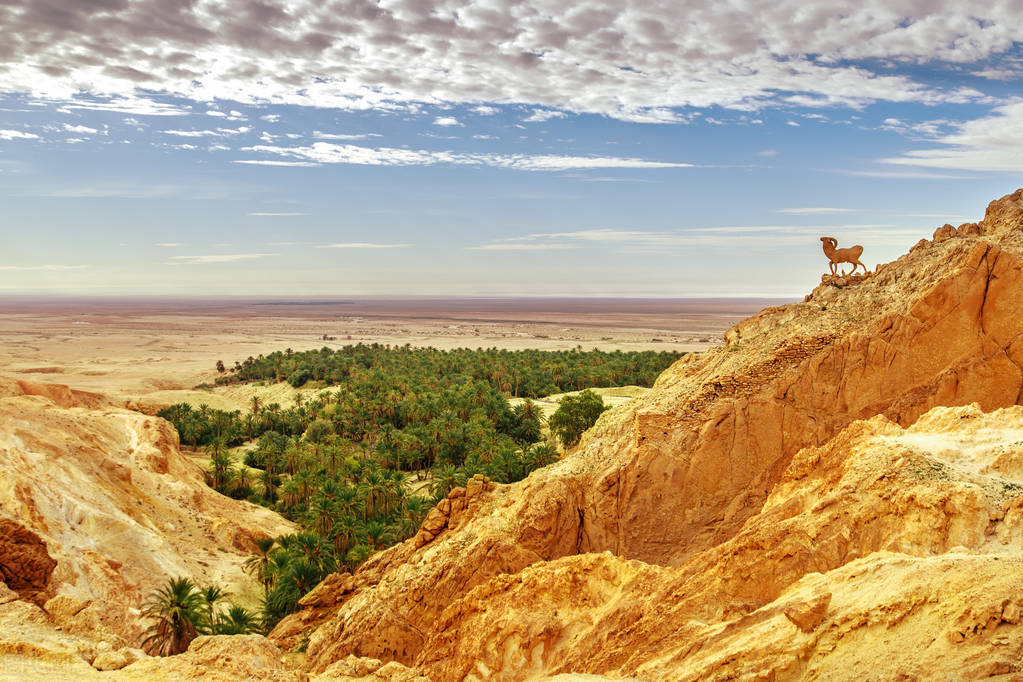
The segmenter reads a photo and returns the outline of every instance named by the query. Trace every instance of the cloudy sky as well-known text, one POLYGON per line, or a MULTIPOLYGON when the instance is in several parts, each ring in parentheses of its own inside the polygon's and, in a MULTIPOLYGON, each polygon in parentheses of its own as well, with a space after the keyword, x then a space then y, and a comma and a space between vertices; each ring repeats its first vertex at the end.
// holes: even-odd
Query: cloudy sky
POLYGON ((987 202, 1023 185, 1023 2, 858 1, 524 0, 5 0, 0 9, 0 292, 89 294, 802 296, 825 268, 819 236, 864 245, 867 265, 890 260, 940 225, 979 219, 987 202))

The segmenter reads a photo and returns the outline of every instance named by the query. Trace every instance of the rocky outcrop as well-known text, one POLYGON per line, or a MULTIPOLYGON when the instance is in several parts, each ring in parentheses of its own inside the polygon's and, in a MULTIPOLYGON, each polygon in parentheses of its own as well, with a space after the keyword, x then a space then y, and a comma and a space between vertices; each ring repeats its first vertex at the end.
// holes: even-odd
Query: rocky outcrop
POLYGON ((257 534, 281 535, 293 531, 294 526, 270 510, 219 495, 205 484, 201 468, 180 453, 175 429, 164 420, 113 407, 97 396, 54 386, 0 380, 0 442, 0 562, 5 583, 20 594, 44 606, 54 623, 65 631, 135 645, 140 631, 139 608, 152 589, 174 576, 187 576, 202 584, 214 582, 233 593, 234 598, 255 603, 257 588, 240 566, 251 550, 251 538, 257 534))
POLYGON ((114 678, 120 680, 169 680, 200 679, 215 682, 233 682, 237 680, 284 682, 301 682, 308 677, 286 664, 278 647, 260 635, 237 635, 233 636, 202 636, 193 640, 186 652, 177 656, 163 657, 146 657, 119 670, 114 678))
MULTIPOLYGON (((307 631, 309 668, 319 672, 352 653, 417 666, 441 679, 470 672, 468 660, 488 661, 470 674, 515 679, 543 670, 665 675, 695 654, 704 638, 742 636, 756 622, 774 619, 805 637, 815 637, 833 611, 846 609, 842 588, 824 581, 809 592, 793 591, 804 575, 848 570, 848 583, 872 591, 855 562, 891 567, 919 561, 939 562, 954 583, 952 566, 966 566, 943 555, 956 546, 979 548, 975 530, 988 527, 991 507, 971 493, 961 500, 965 519, 938 516, 904 531, 906 517, 923 514, 913 499, 896 498, 877 522, 864 515, 862 538, 850 532, 844 515, 832 520, 827 509, 843 510, 837 488, 835 502, 801 510, 811 521, 779 533, 745 533, 757 517, 765 528, 795 524, 769 500, 787 485, 797 453, 815 451, 860 420, 883 418, 869 428, 898 429, 911 425, 935 406, 977 403, 984 412, 1021 402, 1023 383, 1023 191, 992 203, 983 222, 941 240, 928 242, 852 286, 821 285, 806 301, 763 311, 728 332, 725 347, 682 359, 660 377, 653 391, 628 406, 607 412, 572 455, 521 482, 485 493, 466 523, 433 523, 428 543, 413 539, 376 556, 351 578, 350 588, 326 610, 313 606, 286 620, 271 637, 307 631), (608 616, 615 627, 591 631, 595 608, 626 592, 636 599, 608 616), (970 528, 952 539, 941 535, 944 524, 970 528), (629 633, 628 645, 611 646, 611 630, 629 633), (508 656, 525 673, 514 673, 493 652, 508 656), (752 552, 767 553, 761 563, 736 560, 752 552)), ((998 559, 986 555, 963 569, 993 572, 998 559)), ((806 653, 777 653, 798 671, 806 653)), ((789 493, 787 510, 810 493, 789 493)), ((939 508, 949 500, 928 488, 939 508)), ((827 485, 841 485, 838 467, 827 485)), ((931 625, 948 615, 933 613, 931 625)))
POLYGON ((0 581, 24 599, 40 604, 44 602, 52 573, 56 563, 47 551, 46 544, 35 534, 20 524, 9 519, 0 518, 0 581))
POLYGON ((792 460, 764 506, 734 538, 696 555, 677 569, 660 567, 603 553, 566 557, 493 579, 471 591, 444 611, 416 662, 418 669, 437 680, 471 676, 513 680, 572 671, 648 679, 711 680, 757 676, 764 679, 913 679, 978 678, 994 671, 1017 672, 1023 644, 1019 577, 1023 562, 1023 407, 984 413, 975 406, 933 409, 907 430, 883 417, 852 424, 824 446, 804 449, 792 460))

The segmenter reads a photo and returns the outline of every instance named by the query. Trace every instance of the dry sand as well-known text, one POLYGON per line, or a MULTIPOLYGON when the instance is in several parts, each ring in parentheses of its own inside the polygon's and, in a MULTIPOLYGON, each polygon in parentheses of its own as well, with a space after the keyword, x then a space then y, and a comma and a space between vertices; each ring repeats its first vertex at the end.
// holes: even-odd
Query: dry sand
MULTIPOLYGON (((47 299, 13 298, 0 302, 0 373, 27 379, 67 384, 74 388, 105 393, 115 400, 164 405, 184 399, 225 408, 246 406, 255 390, 248 386, 196 394, 193 386, 216 379, 215 363, 220 359, 229 365, 246 357, 288 348, 299 350, 370 342, 443 348, 474 347, 568 349, 581 345, 584 349, 698 351, 721 342, 723 330, 776 300, 525 299, 466 299, 238 300, 100 299, 71 301, 47 299)), ((271 400, 287 405, 295 394, 287 387, 274 387, 271 400)))

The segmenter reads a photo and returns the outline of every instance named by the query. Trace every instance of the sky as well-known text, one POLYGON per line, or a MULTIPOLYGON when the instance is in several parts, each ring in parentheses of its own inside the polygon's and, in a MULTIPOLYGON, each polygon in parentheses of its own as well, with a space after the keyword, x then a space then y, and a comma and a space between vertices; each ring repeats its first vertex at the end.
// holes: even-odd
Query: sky
POLYGON ((834 236, 842 247, 861 243, 868 268, 894 259, 939 226, 979 220, 987 203, 1023 185, 1023 0, 969 3, 934 0, 837 1, 545 0, 5 0, 0 8, 0 294, 76 295, 802 297, 828 268, 819 237, 834 236))

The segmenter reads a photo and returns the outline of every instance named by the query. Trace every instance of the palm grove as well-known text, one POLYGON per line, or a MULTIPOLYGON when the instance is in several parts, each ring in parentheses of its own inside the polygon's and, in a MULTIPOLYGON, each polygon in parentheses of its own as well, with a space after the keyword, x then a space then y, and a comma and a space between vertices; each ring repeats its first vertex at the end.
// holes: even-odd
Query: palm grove
MULTIPOLYGON (((221 493, 271 507, 303 527, 298 534, 259 541, 246 568, 264 588, 259 620, 234 606, 202 609, 204 588, 176 583, 173 592, 153 597, 153 618, 180 597, 176 611, 196 616, 179 618, 177 628, 199 632, 267 630, 297 608, 298 600, 330 572, 354 569, 374 552, 414 535, 431 505, 478 472, 502 484, 516 481, 557 459, 557 448, 543 440, 543 415, 529 399, 511 407, 509 396, 529 398, 599 386, 648 385, 680 355, 671 352, 523 351, 418 348, 360 344, 337 349, 277 352, 236 363, 231 371, 218 362, 219 384, 286 381, 296 387, 321 388, 315 397, 303 400, 300 392, 293 408, 253 400, 246 414, 177 404, 158 412, 176 426, 184 444, 204 448, 210 459, 208 481, 221 493), (229 449, 249 442, 243 466, 235 462, 229 449)), ((567 445, 572 445, 605 407, 598 395, 585 391, 566 398, 551 419, 551 430, 567 445)), ((158 636, 153 650, 169 653, 166 636, 158 636)))

